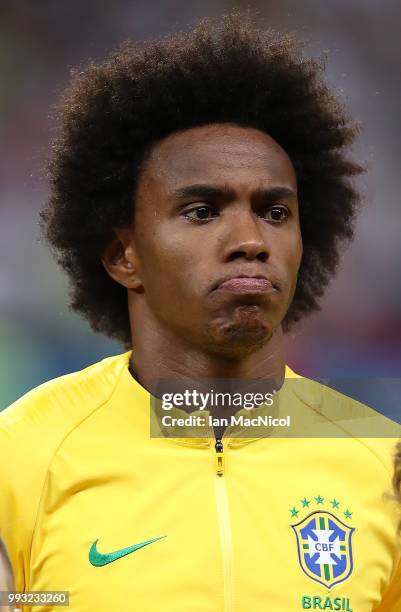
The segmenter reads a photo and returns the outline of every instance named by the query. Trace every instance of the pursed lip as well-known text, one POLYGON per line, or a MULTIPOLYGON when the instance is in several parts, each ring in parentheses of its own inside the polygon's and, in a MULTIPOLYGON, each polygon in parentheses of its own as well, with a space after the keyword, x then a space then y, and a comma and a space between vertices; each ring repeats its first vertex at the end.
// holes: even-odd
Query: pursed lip
POLYGON ((238 273, 234 274, 228 275, 222 278, 213 286, 212 291, 218 290, 222 285, 228 281, 239 279, 262 279, 269 282, 274 290, 278 290, 279 289, 276 283, 270 278, 265 275, 261 274, 250 274, 238 273))

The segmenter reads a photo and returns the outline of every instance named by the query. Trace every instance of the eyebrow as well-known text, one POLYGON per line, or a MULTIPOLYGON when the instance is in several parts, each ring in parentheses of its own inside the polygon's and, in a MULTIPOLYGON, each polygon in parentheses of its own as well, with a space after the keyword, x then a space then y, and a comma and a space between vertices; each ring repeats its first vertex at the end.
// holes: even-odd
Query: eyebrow
MULTIPOLYGON (((218 198, 227 201, 235 198, 235 190, 225 185, 221 187, 205 184, 194 184, 176 190, 171 194, 171 199, 177 201, 186 199, 191 197, 208 198, 218 198)), ((297 198, 296 192, 291 188, 280 186, 268 188, 259 188, 253 191, 252 195, 252 199, 259 200, 266 200, 270 201, 278 199, 286 199, 297 198)))

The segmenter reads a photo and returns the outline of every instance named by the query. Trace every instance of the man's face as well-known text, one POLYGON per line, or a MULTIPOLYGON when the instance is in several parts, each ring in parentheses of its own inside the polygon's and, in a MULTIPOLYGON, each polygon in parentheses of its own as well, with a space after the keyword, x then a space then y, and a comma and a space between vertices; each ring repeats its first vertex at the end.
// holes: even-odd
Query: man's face
POLYGON ((296 176, 291 161, 283 149, 268 135, 258 130, 227 124, 214 124, 174 133, 155 145, 141 172, 136 197, 134 222, 132 231, 136 254, 136 269, 144 291, 133 295, 133 300, 145 300, 148 313, 170 332, 177 334, 193 346, 212 353, 232 356, 250 353, 268 341, 283 319, 293 297, 302 254, 302 243, 299 223, 296 176))

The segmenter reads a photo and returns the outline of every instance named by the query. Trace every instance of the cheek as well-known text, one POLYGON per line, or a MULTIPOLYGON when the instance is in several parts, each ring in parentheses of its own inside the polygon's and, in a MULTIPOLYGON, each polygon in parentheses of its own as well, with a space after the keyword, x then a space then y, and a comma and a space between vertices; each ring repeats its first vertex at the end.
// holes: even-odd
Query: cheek
POLYGON ((153 293, 165 294, 174 293, 176 297, 178 290, 180 295, 188 294, 191 287, 196 281, 200 261, 199 252, 194 241, 180 237, 178 233, 171 228, 158 226, 151 235, 147 235, 146 240, 141 241, 140 252, 142 279, 146 290, 147 286, 153 293))
POLYGON ((296 270, 296 273, 298 273, 301 264, 303 252, 303 245, 302 240, 300 235, 299 239, 296 244, 296 247, 294 255, 294 266, 296 270))
POLYGON ((291 294, 294 290, 297 282, 297 278, 302 258, 303 249, 301 235, 297 232, 287 237, 287 239, 281 242, 277 251, 277 260, 278 269, 281 270, 283 286, 287 287, 287 291, 291 294))
POLYGON ((281 259, 289 264, 294 265, 301 260, 302 254, 302 237, 300 231, 295 229, 279 236, 276 241, 277 249, 277 253, 281 259))
POLYGON ((290 234, 287 241, 283 242, 283 249, 284 251, 283 256, 287 262, 287 265, 293 270, 298 271, 301 262, 303 249, 302 241, 302 237, 300 231, 297 231, 290 234))

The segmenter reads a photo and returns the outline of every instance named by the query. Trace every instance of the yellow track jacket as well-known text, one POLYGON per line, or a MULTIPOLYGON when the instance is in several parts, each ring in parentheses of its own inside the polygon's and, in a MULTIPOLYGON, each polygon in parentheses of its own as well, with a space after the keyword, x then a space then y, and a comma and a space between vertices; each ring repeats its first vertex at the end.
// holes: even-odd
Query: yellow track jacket
MULTIPOLYGON (((36 388, 0 414, 0 534, 9 550, 18 591, 69 591, 69 608, 58 608, 50 601, 34 604, 26 598, 20 609, 39 612, 67 609, 77 612, 137 611, 142 612, 297 612, 303 610, 344 610, 350 612, 401 611, 401 579, 396 528, 399 516, 390 495, 394 438, 358 438, 351 432, 340 437, 258 438, 224 435, 220 442, 210 437, 179 438, 150 436, 149 393, 135 381, 128 371, 130 352, 104 360, 82 371, 58 378, 36 388)), ((322 414, 329 413, 328 407, 335 403, 348 415, 359 403, 305 378, 306 384, 300 393, 292 392, 290 409, 297 415, 316 410, 316 396, 322 414)), ((286 378, 298 377, 287 367, 286 378)))

